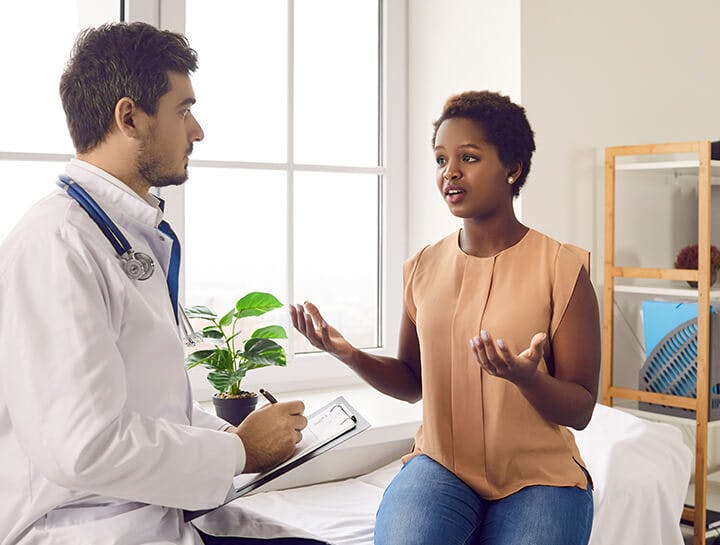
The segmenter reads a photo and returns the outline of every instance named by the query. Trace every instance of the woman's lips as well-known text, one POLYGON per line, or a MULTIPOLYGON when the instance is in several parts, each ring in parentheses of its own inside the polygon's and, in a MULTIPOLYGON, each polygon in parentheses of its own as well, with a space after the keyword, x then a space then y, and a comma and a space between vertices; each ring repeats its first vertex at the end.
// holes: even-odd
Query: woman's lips
POLYGON ((451 204, 457 204, 463 200, 466 194, 465 190, 457 189, 453 188, 446 191, 445 194, 446 201, 451 204))

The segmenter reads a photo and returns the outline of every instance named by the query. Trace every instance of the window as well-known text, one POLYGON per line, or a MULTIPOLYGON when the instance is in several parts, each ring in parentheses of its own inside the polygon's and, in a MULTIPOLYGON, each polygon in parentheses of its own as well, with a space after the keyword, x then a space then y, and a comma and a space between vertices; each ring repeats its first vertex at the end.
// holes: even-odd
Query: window
MULTIPOLYGON (((386 159, 404 136, 404 101, 396 99, 402 89, 404 25, 395 25, 392 39, 387 31, 391 18, 404 19, 399 2, 316 0, 214 0, 163 1, 160 5, 160 27, 183 31, 199 55, 199 69, 192 79, 198 102, 192 110, 205 131, 205 140, 194 147, 189 182, 181 188, 163 189, 160 195, 168 200, 169 215, 184 241, 184 291, 186 305, 204 304, 224 314, 238 297, 249 291, 269 291, 285 302, 315 301, 327 319, 357 346, 383 353, 394 353, 401 305, 401 270, 404 253, 404 196, 401 153, 394 164, 386 159)), ((313 347, 292 329, 286 307, 263 318, 284 325, 290 334, 288 368, 254 370, 244 381, 248 388, 265 385, 280 391, 299 387, 328 386, 357 380, 347 369, 313 347)), ((196 396, 203 398, 211 393, 200 368, 190 373, 196 396)))
MULTIPOLYGON (((403 1, 253 0, 60 0, 45 4, 43 18, 37 18, 35 3, 9 2, 0 7, 0 43, 6 51, 23 51, 6 59, 16 84, 0 87, 0 97, 6 106, 0 143, 0 174, 3 180, 23 179, 34 183, 13 184, 11 197, 0 202, 0 240, 32 202, 52 191, 55 177, 73 153, 58 94, 59 77, 79 29, 114 20, 141 21, 184 33, 199 54, 200 68, 192 80, 199 103, 193 109, 207 136, 195 147, 188 184, 158 191, 167 202, 167 216, 183 242, 184 254, 181 287, 185 304, 205 304, 222 312, 247 291, 270 291, 284 302, 316 301, 329 322, 338 327, 355 345, 381 353, 394 353, 401 310, 401 271, 405 248, 405 58, 405 9, 403 1), (32 32, 16 22, 34 20, 32 32)), ((293 334, 286 307, 266 318, 287 328, 288 369, 257 369, 245 380, 248 390, 264 385, 279 391, 297 388, 326 387, 357 380, 347 369, 293 334)), ((190 375, 196 397, 207 398, 212 391, 200 368, 190 375)))
POLYGON ((0 204, 0 241, 4 238, 28 208, 36 201, 53 190, 56 177, 72 154, 73 148, 66 126, 58 90, 60 76, 77 34, 82 28, 95 24, 120 19, 120 0, 59 0, 42 4, 43 16, 39 18, 37 3, 16 1, 3 3, 0 9, 0 50, 13 53, 4 56, 4 71, 9 80, 0 87, 0 101, 3 105, 3 129, 0 133, 0 177, 6 190, 0 204))

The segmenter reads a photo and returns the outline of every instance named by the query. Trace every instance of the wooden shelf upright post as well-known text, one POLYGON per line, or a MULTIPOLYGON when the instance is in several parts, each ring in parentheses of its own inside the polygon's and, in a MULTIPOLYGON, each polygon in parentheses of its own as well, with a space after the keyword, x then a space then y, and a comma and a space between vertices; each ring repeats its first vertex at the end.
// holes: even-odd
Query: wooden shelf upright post
POLYGON ((710 327, 710 255, 711 233, 711 143, 704 141, 694 142, 608 147, 605 154, 605 241, 603 310, 602 403, 611 407, 615 398, 628 399, 695 410, 696 424, 695 468, 695 499, 694 508, 684 510, 684 517, 693 521, 694 529, 694 545, 705 545, 707 469, 707 444, 709 409, 710 327), (693 281, 698 282, 697 398, 647 392, 637 389, 616 387, 613 383, 613 357, 614 295, 616 278, 636 278, 693 281), (616 157, 624 156, 675 154, 694 153, 698 158, 698 269, 638 268, 617 267, 615 263, 615 189, 616 157))

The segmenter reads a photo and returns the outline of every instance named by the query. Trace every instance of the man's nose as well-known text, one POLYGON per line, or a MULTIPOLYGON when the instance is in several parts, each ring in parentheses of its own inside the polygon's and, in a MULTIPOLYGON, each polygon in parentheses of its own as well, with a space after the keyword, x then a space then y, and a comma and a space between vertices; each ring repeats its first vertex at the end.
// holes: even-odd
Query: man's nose
POLYGON ((192 142, 198 142, 204 140, 204 132, 201 126, 197 120, 193 116, 193 123, 190 134, 192 142))

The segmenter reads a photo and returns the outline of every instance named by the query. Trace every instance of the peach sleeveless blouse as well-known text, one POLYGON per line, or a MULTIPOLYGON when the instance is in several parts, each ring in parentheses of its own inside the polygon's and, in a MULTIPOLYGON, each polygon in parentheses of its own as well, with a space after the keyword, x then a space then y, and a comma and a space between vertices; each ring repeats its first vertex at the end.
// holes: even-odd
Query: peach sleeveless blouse
MULTIPOLYGON (((469 340, 484 328, 496 339, 502 339, 514 354, 526 349, 534 333, 546 331, 551 341, 563 317, 581 268, 587 266, 589 254, 578 248, 561 244, 531 228, 518 243, 491 257, 476 257, 465 254, 459 247, 457 232, 422 250, 406 262, 404 268, 404 302, 407 313, 416 326, 420 347, 422 370, 423 420, 415 438, 415 450, 404 458, 404 462, 419 454, 427 455, 451 471, 484 498, 492 500, 505 497, 529 485, 575 486, 586 490, 587 480, 580 466, 584 467, 572 434, 567 428, 545 420, 512 383, 482 371, 469 345, 469 340)), ((544 358, 539 365, 540 372, 549 372, 544 358)))

